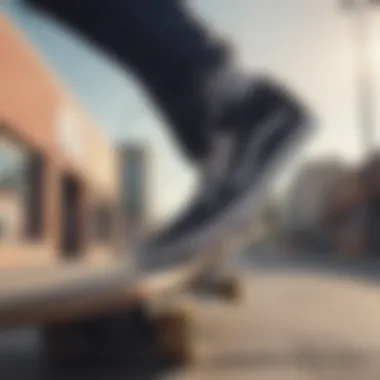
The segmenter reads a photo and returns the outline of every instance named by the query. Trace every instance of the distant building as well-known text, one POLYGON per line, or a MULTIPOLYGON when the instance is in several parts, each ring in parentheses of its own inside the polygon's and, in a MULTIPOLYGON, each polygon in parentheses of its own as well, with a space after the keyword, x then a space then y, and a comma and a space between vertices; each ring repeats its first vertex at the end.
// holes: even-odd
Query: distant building
POLYGON ((319 252, 326 250, 333 254, 341 254, 347 256, 379 256, 380 248, 380 154, 374 154, 367 161, 356 167, 347 167, 338 161, 328 160, 307 165, 301 172, 290 190, 285 203, 286 207, 283 216, 287 239, 302 249, 319 247, 319 252))
POLYGON ((305 165, 290 188, 285 199, 283 213, 283 224, 286 230, 303 230, 319 224, 323 217, 325 200, 336 184, 346 175, 349 170, 347 166, 339 160, 331 158, 309 163, 305 165))
POLYGON ((149 200, 149 186, 148 181, 149 177, 148 150, 145 145, 126 143, 118 147, 121 162, 120 169, 121 187, 122 220, 124 220, 124 224, 127 233, 135 233, 136 231, 140 234, 142 229, 145 229, 150 220, 149 200))
POLYGON ((380 157, 379 153, 375 153, 358 168, 356 175, 346 178, 335 191, 334 196, 330 201, 328 207, 331 223, 336 232, 336 245, 340 247, 345 246, 343 250, 349 253, 379 256, 380 248, 380 157))
POLYGON ((55 76, 24 35, 0 11, 0 51, 5 52, 0 59, 0 253, 0 267, 31 263, 49 263, 64 260, 105 259, 118 253, 118 238, 115 226, 119 184, 117 155, 113 146, 98 130, 96 126, 83 111, 64 86, 55 76))
POLYGON ((352 169, 352 170, 337 181, 332 188, 330 193, 325 196, 322 206, 323 208, 325 222, 333 225, 337 223, 341 220, 347 220, 348 213, 352 215, 353 212, 358 215, 362 213, 356 213, 361 208, 365 201, 366 191, 366 185, 364 179, 363 173, 359 170, 352 169))

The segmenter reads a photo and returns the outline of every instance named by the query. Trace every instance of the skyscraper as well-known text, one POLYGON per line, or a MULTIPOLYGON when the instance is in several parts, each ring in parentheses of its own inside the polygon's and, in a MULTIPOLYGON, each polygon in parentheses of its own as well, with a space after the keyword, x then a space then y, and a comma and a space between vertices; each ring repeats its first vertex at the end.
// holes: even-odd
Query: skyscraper
POLYGON ((125 229, 128 235, 132 231, 133 235, 137 230, 139 235, 149 221, 148 192, 148 150, 146 146, 142 144, 137 144, 125 143, 119 146, 119 150, 121 161, 121 182, 122 186, 121 193, 121 197, 122 211, 125 229))

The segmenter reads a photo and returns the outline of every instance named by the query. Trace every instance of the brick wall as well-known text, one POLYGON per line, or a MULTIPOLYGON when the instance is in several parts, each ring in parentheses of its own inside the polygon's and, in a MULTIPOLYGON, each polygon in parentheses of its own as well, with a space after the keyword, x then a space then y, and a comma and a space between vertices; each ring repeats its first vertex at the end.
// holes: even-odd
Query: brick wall
MULTIPOLYGON (((50 252, 48 256, 57 256, 56 248, 59 240, 59 214, 60 177, 63 172, 70 173, 78 177, 83 185, 83 220, 90 215, 88 208, 99 199, 113 201, 117 199, 119 189, 118 180, 118 162, 116 152, 74 100, 20 31, 16 29, 4 15, 0 15, 0 132, 15 139, 27 149, 35 149, 44 156, 46 168, 45 177, 45 201, 44 214, 46 230, 46 239, 39 244, 32 244, 36 251, 50 252)), ((6 249, 8 253, 4 253, 4 244, 0 249, 0 264, 7 261, 6 255, 13 257, 23 254, 22 244, 16 247, 6 249)))

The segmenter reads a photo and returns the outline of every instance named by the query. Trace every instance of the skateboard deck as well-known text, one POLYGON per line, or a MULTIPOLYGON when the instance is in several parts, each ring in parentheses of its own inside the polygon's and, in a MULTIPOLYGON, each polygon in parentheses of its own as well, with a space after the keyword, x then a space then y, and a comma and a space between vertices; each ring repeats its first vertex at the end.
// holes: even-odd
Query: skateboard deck
POLYGON ((187 264, 156 273, 145 274, 133 271, 119 259, 101 266, 79 263, 66 264, 62 263, 54 266, 48 266, 41 268, 23 268, 0 270, 0 327, 7 327, 34 324, 40 324, 71 321, 92 313, 122 309, 139 302, 162 296, 181 287, 189 278, 195 275, 195 265, 187 264))
POLYGON ((146 268, 140 268, 124 258, 114 258, 105 263, 91 263, 78 260, 77 262, 63 262, 45 266, 35 267, 23 267, 0 269, 0 327, 40 324, 63 323, 73 321, 94 313, 110 312, 128 308, 137 303, 155 301, 161 297, 166 298, 169 293, 180 291, 195 281, 205 273, 212 271, 221 261, 239 249, 239 242, 244 241, 241 229, 239 233, 231 230, 230 233, 218 234, 219 238, 207 241, 198 249, 185 259, 164 265, 155 270, 154 267, 146 268))

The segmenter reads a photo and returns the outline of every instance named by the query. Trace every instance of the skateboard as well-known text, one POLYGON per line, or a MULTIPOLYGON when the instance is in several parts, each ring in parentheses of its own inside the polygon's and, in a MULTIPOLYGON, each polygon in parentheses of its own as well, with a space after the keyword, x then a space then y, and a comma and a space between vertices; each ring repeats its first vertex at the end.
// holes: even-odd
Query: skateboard
POLYGON ((115 258, 106 263, 90 264, 82 261, 64 262, 44 267, 7 269, 0 273, 0 328, 7 328, 33 325, 39 327, 42 334, 46 353, 51 363, 62 365, 101 362, 118 359, 125 364, 127 355, 131 363, 146 363, 147 357, 159 358, 170 363, 186 363, 192 360, 190 310, 180 299, 181 295, 188 290, 192 290, 197 282, 202 283, 206 277, 209 283, 218 284, 220 291, 226 299, 237 298, 236 286, 230 276, 220 275, 216 269, 225 258, 236 252, 244 239, 242 228, 239 234, 236 230, 218 235, 220 239, 208 241, 192 255, 192 259, 155 270, 146 270, 122 258, 115 258))

